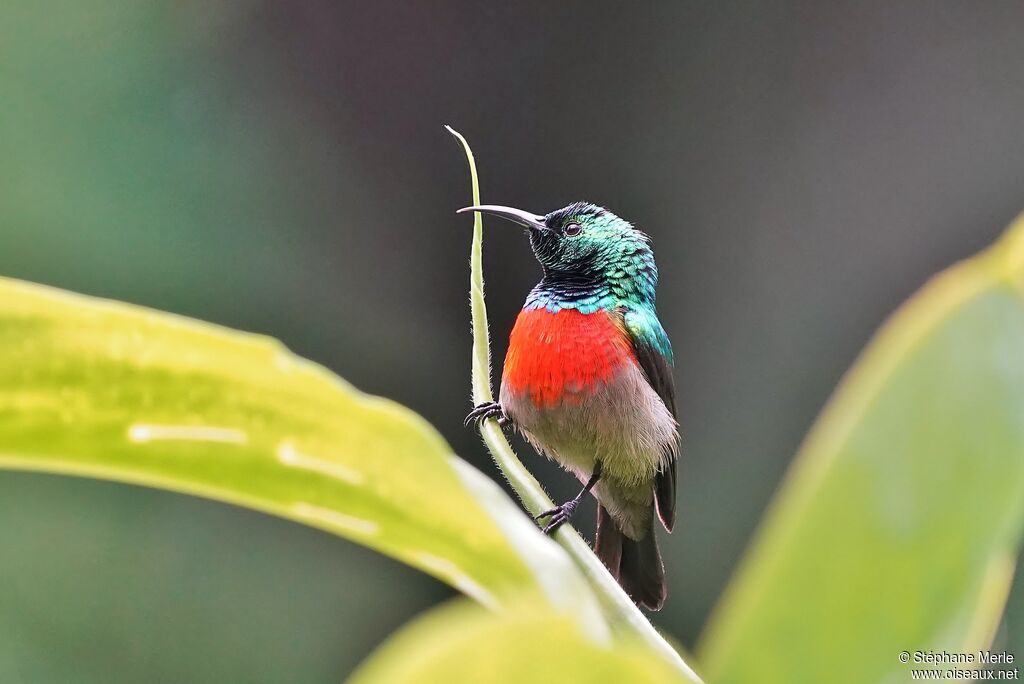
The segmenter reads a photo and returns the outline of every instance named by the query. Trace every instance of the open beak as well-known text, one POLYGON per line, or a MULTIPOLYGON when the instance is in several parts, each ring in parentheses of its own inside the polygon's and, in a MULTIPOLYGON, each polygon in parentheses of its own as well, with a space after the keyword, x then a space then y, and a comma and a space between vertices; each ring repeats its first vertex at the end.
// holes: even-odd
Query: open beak
POLYGON ((494 215, 533 230, 542 231, 546 231, 545 217, 517 209, 498 205, 479 205, 459 209, 456 213, 464 213, 474 211, 494 215))

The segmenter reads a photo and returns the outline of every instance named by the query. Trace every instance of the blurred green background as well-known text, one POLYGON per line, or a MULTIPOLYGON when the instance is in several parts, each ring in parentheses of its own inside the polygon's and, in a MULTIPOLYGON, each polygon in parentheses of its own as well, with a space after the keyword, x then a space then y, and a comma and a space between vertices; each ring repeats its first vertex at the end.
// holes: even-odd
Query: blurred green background
MULTIPOLYGON (((1024 79, 1023 6, 1016 3, 518 3, 174 2, 147 0, 8 0, 0 6, 0 273, 270 334, 372 393, 387 395, 422 413, 471 463, 495 473, 475 435, 460 426, 469 405, 468 220, 452 213, 469 202, 464 159, 441 125, 449 122, 469 137, 481 167, 484 200, 544 212, 582 198, 606 205, 651 233, 663 276, 658 308, 675 345, 684 443, 677 531, 664 545, 672 595, 655 623, 690 646, 729 576, 802 436, 843 372, 884 316, 933 272, 991 242, 1024 205, 1024 79)), ((229 506, 136 488, 38 475, 1 473, 0 486, 0 682, 337 682, 395 627, 451 594, 447 588, 409 568, 337 538, 229 506)), ((492 221, 484 246, 496 357, 538 270, 521 235, 492 221)), ((573 491, 575 482, 524 449, 524 459, 559 498, 573 491)))

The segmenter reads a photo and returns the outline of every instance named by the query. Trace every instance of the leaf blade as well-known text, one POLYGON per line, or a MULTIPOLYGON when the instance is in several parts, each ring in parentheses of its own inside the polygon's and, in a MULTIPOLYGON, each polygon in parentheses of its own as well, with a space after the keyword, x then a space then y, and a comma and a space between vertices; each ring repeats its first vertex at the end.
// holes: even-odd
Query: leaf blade
POLYGON ((581 631, 579 623, 567 616, 554 613, 527 600, 499 616, 486 613, 462 601, 436 609, 403 628, 363 663, 349 680, 349 684, 369 684, 401 682, 484 682, 503 683, 569 681, 657 683, 690 680, 661 658, 652 658, 650 648, 638 640, 621 639, 612 647, 594 641, 581 631))
POLYGON ((0 278, 0 467, 89 476, 163 488, 230 502, 312 525, 382 551, 445 581, 485 604, 495 606, 507 595, 539 586, 537 575, 522 559, 525 552, 550 559, 549 572, 563 578, 563 587, 581 587, 584 583, 558 548, 534 530, 514 545, 467 488, 445 441, 418 415, 390 401, 365 395, 319 366, 294 356, 276 341, 141 308, 0 278))
POLYGON ((988 645, 1006 598, 1024 516, 1024 306, 1021 296, 1024 271, 1024 223, 1018 222, 996 246, 936 277, 890 319, 846 377, 806 440, 751 550, 717 610, 701 646, 704 660, 713 681, 906 681, 910 666, 898 662, 899 650, 973 651, 988 645))

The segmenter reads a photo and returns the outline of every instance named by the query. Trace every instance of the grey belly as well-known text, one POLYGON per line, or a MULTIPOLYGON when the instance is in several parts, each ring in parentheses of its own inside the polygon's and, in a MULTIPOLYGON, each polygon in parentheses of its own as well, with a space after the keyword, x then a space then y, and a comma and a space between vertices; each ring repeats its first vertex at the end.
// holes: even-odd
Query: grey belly
POLYGON ((596 460, 602 462, 602 475, 593 493, 627 536, 637 539, 645 535, 651 526, 654 478, 678 438, 676 422, 638 367, 632 364, 623 367, 606 385, 568 393, 556 406, 537 407, 526 393, 518 395, 502 385, 500 400, 505 410, 525 437, 541 452, 556 461, 584 482, 591 476, 596 460))

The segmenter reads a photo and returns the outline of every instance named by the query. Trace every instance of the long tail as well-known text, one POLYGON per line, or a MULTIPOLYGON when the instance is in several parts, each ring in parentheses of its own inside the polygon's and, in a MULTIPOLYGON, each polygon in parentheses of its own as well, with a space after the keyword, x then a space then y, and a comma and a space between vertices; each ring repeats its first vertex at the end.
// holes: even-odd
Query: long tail
POLYGON ((633 540, 623 534, 604 507, 598 505, 595 552, 633 601, 653 611, 659 610, 665 601, 667 590, 664 567, 660 554, 653 525, 642 540, 633 540))

